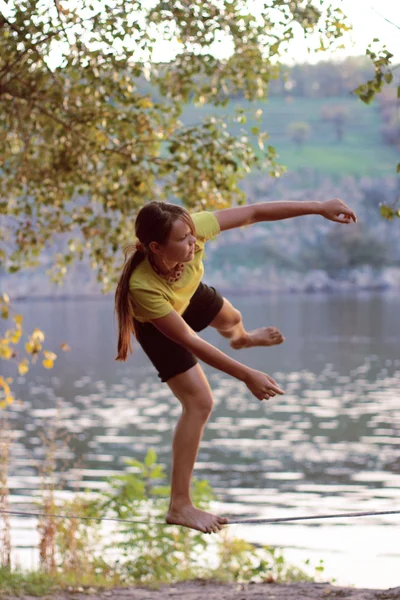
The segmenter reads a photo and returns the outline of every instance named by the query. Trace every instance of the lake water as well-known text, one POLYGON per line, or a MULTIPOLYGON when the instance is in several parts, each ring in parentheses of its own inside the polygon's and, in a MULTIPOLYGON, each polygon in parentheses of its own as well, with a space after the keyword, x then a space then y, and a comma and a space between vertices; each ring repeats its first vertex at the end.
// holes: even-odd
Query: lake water
MULTIPOLYGON (((351 295, 315 295, 227 296, 242 313, 248 330, 267 324, 279 327, 287 339, 281 347, 232 350, 228 341, 211 328, 201 334, 206 340, 233 357, 274 377, 287 394, 262 403, 252 396, 244 384, 203 364, 213 390, 216 405, 205 429, 194 473, 197 478, 208 478, 219 499, 213 508, 223 514, 268 518, 291 517, 332 513, 400 510, 400 297, 395 294, 355 293, 351 295)), ((53 350, 60 355, 53 370, 44 370, 39 361, 25 377, 16 377, 13 390, 24 404, 9 407, 9 420, 17 435, 11 451, 10 482, 12 508, 19 509, 39 488, 35 465, 44 453, 40 433, 55 416, 58 398, 62 400, 63 427, 71 434, 70 450, 64 470, 68 490, 82 474, 81 488, 100 489, 103 476, 124 470, 123 457, 143 458, 151 446, 170 475, 173 427, 180 413, 180 405, 165 384, 160 383, 149 360, 136 344, 134 356, 123 364, 114 361, 117 337, 111 297, 99 300, 17 302, 14 309, 23 314, 26 332, 37 326, 46 332, 45 349, 53 350), (72 352, 58 351, 61 342, 68 342, 72 352), (79 458, 81 469, 71 466, 79 458)), ((314 566, 324 559, 326 580, 336 578, 337 584, 384 588, 400 585, 400 515, 265 525, 230 525, 232 532, 252 542, 283 547, 286 560, 301 567, 308 558, 314 566)), ((37 561, 35 519, 12 518, 12 540, 21 564, 29 566, 37 561)), ((2 375, 15 375, 2 360, 2 375)))

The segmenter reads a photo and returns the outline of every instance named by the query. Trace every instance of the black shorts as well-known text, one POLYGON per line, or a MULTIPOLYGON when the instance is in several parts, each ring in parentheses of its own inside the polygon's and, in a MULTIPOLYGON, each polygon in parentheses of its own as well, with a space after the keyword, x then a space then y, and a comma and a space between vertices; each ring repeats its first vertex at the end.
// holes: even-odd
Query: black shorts
MULTIPOLYGON (((150 322, 142 323, 134 319, 135 328, 137 340, 157 370, 161 381, 165 382, 169 379, 188 370, 198 362, 197 358, 189 351, 163 334, 150 322)), ((198 332, 206 328, 213 320, 222 308, 223 298, 216 289, 201 282, 192 297, 188 306, 182 315, 182 317, 194 331, 198 332)))

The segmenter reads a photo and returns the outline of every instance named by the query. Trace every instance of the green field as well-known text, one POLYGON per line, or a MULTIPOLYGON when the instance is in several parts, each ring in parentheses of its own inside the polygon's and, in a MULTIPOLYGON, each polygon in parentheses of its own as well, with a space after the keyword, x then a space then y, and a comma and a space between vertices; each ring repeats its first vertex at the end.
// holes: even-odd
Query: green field
POLYGON ((186 107, 181 120, 186 124, 200 123, 207 115, 226 116, 229 132, 237 134, 244 130, 249 133, 251 126, 259 126, 261 131, 268 132, 269 138, 267 142, 275 147, 279 156, 279 161, 290 170, 308 169, 336 177, 348 175, 376 177, 393 176, 398 162, 398 149, 383 144, 380 131, 382 124, 377 104, 366 105, 358 99, 351 97, 322 98, 321 99, 293 98, 289 100, 282 98, 274 98, 267 101, 250 103, 246 101, 232 102, 225 107, 213 107, 209 105, 198 107, 193 106, 186 107), (348 115, 343 142, 337 142, 333 124, 321 121, 320 112, 324 105, 338 105, 346 107, 348 115), (288 128, 291 122, 306 122, 310 127, 310 136, 300 150, 288 135, 288 128), (231 119, 235 116, 235 108, 244 108, 247 124, 232 123, 231 119), (259 107, 264 112, 261 119, 258 123, 253 115, 259 107))

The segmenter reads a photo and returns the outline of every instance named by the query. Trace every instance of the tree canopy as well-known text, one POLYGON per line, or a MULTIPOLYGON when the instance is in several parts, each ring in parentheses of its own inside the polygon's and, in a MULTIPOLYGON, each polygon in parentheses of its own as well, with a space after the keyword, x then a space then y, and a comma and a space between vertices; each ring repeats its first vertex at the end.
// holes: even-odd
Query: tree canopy
MULTIPOLYGON (((0 214, 6 216, 2 221, 0 260, 9 272, 36 265, 41 252, 57 233, 79 233, 69 241, 68 253, 58 256, 52 278, 61 282, 68 265, 87 251, 105 289, 109 289, 115 279, 117 251, 131 240, 136 209, 151 199, 175 199, 192 208, 203 206, 222 207, 244 199, 237 182, 253 167, 267 164, 275 174, 274 149, 267 145, 261 159, 247 138, 229 136, 224 121, 209 117, 195 126, 184 127, 179 119, 183 104, 189 101, 219 105, 228 102, 230 92, 240 90, 248 100, 267 96, 269 80, 278 73, 277 62, 283 53, 285 45, 299 28, 306 36, 319 31, 323 46, 335 43, 347 28, 343 13, 325 2, 275 0, 257 3, 257 12, 250 12, 250 2, 219 0, 210 1, 150 2, 146 3, 121 0, 88 3, 57 0, 52 5, 41 0, 21 0, 1 15, 0 78, 1 127, 0 152, 5 158, 0 179, 0 214), (174 41, 178 49, 171 63, 152 63, 153 50, 160 39, 174 41), (224 35, 234 49, 228 58, 217 58, 209 49, 224 35), (156 101, 141 92, 137 82, 144 77, 161 92, 162 100, 156 101)), ((258 140, 261 147, 265 135, 258 140)))

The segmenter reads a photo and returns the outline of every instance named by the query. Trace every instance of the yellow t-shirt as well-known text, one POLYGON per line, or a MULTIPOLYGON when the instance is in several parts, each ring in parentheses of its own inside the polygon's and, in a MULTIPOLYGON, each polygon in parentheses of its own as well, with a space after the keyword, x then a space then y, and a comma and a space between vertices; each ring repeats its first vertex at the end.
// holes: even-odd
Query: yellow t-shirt
POLYGON ((147 257, 135 268, 130 279, 129 286, 130 292, 134 302, 134 317, 140 322, 145 322, 165 316, 174 310, 180 314, 184 312, 199 284, 204 273, 203 256, 205 242, 219 234, 220 230, 219 222, 214 214, 210 212, 205 211, 191 214, 195 227, 197 242, 194 258, 189 262, 185 263, 185 267, 182 277, 171 285, 161 276, 157 274, 151 266, 147 257))

